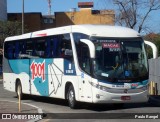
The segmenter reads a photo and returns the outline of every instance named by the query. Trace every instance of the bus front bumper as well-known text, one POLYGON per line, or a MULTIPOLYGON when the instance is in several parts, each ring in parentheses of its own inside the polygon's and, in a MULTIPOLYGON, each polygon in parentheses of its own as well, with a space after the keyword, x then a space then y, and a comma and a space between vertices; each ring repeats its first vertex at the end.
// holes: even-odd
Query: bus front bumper
MULTIPOLYGON (((93 90, 93 103, 140 103, 147 102, 149 98, 148 92, 147 90, 137 93, 113 93, 105 91, 100 90, 95 88, 91 89, 93 90)), ((124 89, 123 91, 125 92, 124 89)))

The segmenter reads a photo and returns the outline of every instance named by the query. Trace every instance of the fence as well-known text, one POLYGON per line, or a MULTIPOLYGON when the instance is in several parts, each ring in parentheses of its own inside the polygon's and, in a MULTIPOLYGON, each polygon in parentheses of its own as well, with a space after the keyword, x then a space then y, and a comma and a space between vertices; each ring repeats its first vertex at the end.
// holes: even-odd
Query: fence
POLYGON ((153 87, 155 88, 153 88, 156 93, 156 94, 160 95, 160 57, 156 59, 149 59, 149 80, 154 82, 154 86, 153 87))

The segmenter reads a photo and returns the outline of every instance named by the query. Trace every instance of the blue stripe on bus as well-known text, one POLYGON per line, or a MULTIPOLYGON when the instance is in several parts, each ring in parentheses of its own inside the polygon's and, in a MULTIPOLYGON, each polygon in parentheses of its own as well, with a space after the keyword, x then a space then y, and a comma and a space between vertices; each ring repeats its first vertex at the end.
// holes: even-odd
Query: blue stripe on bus
MULTIPOLYGON (((40 94, 40 95, 45 96, 49 96, 48 75, 49 74, 48 71, 48 66, 52 64, 53 62, 54 64, 54 60, 52 59, 20 59, 18 60, 9 60, 9 63, 13 72, 13 73, 17 74, 21 74, 22 72, 28 74, 28 75, 33 83, 37 90, 40 94), (44 78, 45 78, 44 80, 42 74, 43 69, 41 69, 42 67, 40 66, 44 63, 45 64, 44 71, 44 78), (40 76, 37 75, 37 70, 41 70, 42 71, 38 71, 40 76), (33 72, 34 70, 35 74, 33 72)), ((64 72, 61 72, 65 74, 63 75, 76 75, 75 65, 72 63, 70 62, 72 61, 66 60, 64 58, 64 72)))
POLYGON ((19 74, 23 72, 24 72, 29 75, 29 59, 22 59, 24 60, 21 59, 19 60, 9 60, 9 62, 11 69, 15 74, 19 74))

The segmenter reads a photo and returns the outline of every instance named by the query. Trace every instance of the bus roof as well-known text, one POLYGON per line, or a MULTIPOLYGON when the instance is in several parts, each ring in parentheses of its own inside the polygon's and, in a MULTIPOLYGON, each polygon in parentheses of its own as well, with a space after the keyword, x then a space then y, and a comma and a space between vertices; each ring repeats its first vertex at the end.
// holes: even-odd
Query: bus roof
POLYGON ((54 35, 68 33, 72 32, 79 33, 83 33, 91 36, 104 37, 119 37, 123 38, 130 37, 139 37, 139 33, 136 31, 132 29, 124 27, 118 26, 101 25, 70 25, 72 26, 67 26, 55 28, 43 30, 33 32, 17 36, 8 37, 5 41, 14 40, 18 40, 22 39, 29 38, 41 37, 54 35))

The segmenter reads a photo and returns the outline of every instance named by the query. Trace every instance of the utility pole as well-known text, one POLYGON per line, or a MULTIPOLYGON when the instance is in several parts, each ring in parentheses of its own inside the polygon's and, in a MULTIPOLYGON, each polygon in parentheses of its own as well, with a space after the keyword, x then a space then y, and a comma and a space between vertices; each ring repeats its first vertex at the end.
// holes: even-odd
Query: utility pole
POLYGON ((48 0, 48 15, 51 15, 51 0, 48 0))
POLYGON ((22 34, 24 34, 24 0, 22 0, 22 34))

